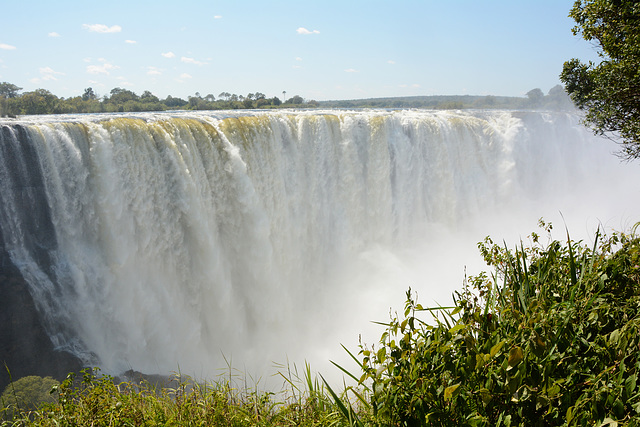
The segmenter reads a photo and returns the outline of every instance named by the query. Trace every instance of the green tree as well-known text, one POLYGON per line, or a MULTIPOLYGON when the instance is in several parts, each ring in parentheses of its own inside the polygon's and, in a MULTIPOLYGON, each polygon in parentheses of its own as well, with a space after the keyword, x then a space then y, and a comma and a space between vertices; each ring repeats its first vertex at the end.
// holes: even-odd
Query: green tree
POLYGON ((188 102, 178 97, 173 97, 169 94, 166 99, 162 103, 168 107, 182 107, 188 104, 188 102))
POLYGON ((108 102, 118 105, 122 105, 129 101, 138 101, 139 99, 138 95, 133 92, 129 90, 117 87, 117 88, 112 89, 110 93, 111 95, 108 102))
POLYGON ((1 83, 0 84, 0 97, 10 98, 14 98, 19 95, 18 94, 18 93, 22 88, 16 86, 16 85, 7 82, 3 82, 1 83))
POLYGON ((565 85, 567 91, 578 108, 586 111, 585 123, 593 129, 596 134, 615 134, 621 136, 622 156, 628 159, 640 158, 640 0, 576 0, 570 14, 577 24, 572 30, 575 35, 580 35, 586 40, 595 44, 601 59, 599 63, 590 62, 585 64, 575 58, 565 62, 560 78, 565 85))
POLYGON ((59 112, 56 109, 59 101, 58 97, 54 95, 49 91, 45 89, 37 89, 34 91, 25 93, 20 97, 21 111, 22 114, 51 114, 59 112))
POLYGON ((97 96, 94 91, 93 88, 89 87, 90 88, 86 88, 83 95, 82 96, 82 100, 86 101, 91 100, 97 99, 97 96))
POLYGON ((296 95, 294 96, 285 102, 287 103, 296 104, 303 104, 304 102, 304 100, 301 96, 297 95, 296 95))
POLYGON ((146 103, 156 103, 160 102, 159 98, 149 91, 147 90, 145 91, 144 91, 140 97, 140 101, 146 103))
POLYGON ((40 404, 46 402, 53 403, 58 399, 56 395, 51 393, 53 387, 60 383, 51 377, 27 376, 15 381, 7 386, 2 394, 1 401, 3 407, 16 407, 22 410, 30 410, 34 409, 40 404))

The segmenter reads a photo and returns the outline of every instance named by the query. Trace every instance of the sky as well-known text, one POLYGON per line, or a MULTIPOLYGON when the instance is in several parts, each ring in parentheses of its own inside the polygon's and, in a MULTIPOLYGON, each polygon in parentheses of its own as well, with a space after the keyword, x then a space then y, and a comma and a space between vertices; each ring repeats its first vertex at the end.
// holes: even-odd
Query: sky
POLYGON ((595 47, 571 32, 574 22, 568 15, 574 0, 313 0, 190 0, 66 1, 0 0, 0 82, 8 82, 23 88, 23 92, 43 88, 60 97, 80 96, 90 86, 101 97, 117 87, 140 93, 148 90, 160 98, 217 95, 226 92, 242 95, 259 92, 269 97, 299 95, 307 100, 335 100, 401 96, 464 95, 523 96, 534 87, 546 92, 558 83, 564 61, 575 57, 585 61, 598 59, 595 47))

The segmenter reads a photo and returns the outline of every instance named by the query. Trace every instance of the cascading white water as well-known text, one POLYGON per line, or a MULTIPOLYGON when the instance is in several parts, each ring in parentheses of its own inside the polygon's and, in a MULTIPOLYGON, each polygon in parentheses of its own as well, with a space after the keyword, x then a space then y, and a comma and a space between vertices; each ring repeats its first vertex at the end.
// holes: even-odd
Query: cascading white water
POLYGON ((56 346, 69 349, 113 374, 132 368, 149 374, 180 371, 200 377, 212 377, 227 357, 242 369, 260 373, 274 362, 293 360, 325 361, 340 351, 339 343, 356 344, 358 333, 369 329, 368 320, 384 320, 390 307, 398 308, 409 285, 420 292, 421 301, 446 303, 452 291, 461 287, 465 265, 479 266, 474 244, 488 234, 500 238, 531 231, 541 215, 556 221, 559 211, 582 232, 598 219, 618 228, 638 219, 639 168, 622 164, 611 154, 612 144, 592 137, 573 114, 526 112, 326 111, 205 114, 183 113, 29 119, 19 125, 4 123, 0 154, 0 226, 7 250, 25 277, 56 346))

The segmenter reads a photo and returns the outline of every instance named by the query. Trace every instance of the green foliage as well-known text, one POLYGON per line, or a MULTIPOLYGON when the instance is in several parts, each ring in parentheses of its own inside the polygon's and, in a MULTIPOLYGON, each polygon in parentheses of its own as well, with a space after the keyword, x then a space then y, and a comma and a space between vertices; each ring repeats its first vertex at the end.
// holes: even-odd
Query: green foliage
POLYGON ((597 134, 612 132, 617 133, 622 137, 623 155, 630 159, 640 157, 640 24, 640 0, 576 0, 570 14, 577 24, 573 29, 573 34, 581 34, 584 39, 593 43, 597 46, 601 62, 597 64, 591 62, 585 64, 576 59, 565 62, 560 78, 566 86, 567 91, 577 106, 586 111, 585 123, 591 127, 597 134))
POLYGON ((33 410, 43 403, 50 403, 55 402, 57 396, 52 393, 52 388, 60 383, 51 377, 27 376, 15 381, 7 385, 0 399, 0 407, 11 412, 18 410, 33 410))
POLYGON ((280 400, 275 400, 276 394, 272 392, 261 392, 257 388, 243 391, 236 387, 231 377, 214 383, 200 384, 179 375, 175 376, 167 387, 161 388, 143 381, 137 383, 129 382, 116 383, 110 376, 98 376, 98 370, 84 370, 80 379, 71 374, 60 384, 54 388, 59 401, 28 409, 20 407, 18 411, 6 414, 11 418, 0 425, 7 426, 215 426, 325 426, 346 424, 335 404, 317 380, 312 380, 310 367, 306 364, 303 376, 299 376, 296 368, 287 368, 287 375, 281 375, 289 387, 280 400))
POLYGON ((1 83, 0 84, 0 97, 9 98, 13 98, 17 96, 19 92, 19 91, 23 89, 13 84, 7 82, 3 82, 1 83))
MULTIPOLYGON (((572 425, 600 425, 606 418, 621 425, 638 425, 640 421, 640 390, 637 383, 640 365, 640 239, 634 235, 616 234, 602 240, 598 233, 593 248, 568 240, 564 243, 554 240, 544 246, 539 243, 540 237, 534 233, 529 248, 522 244, 513 251, 497 245, 488 238, 479 246, 484 258, 495 270, 491 276, 484 273, 468 279, 463 290, 455 294, 455 307, 423 308, 408 291, 404 313, 391 317, 378 345, 369 347, 361 344, 359 363, 363 372, 359 382, 369 394, 373 415, 379 425, 533 426, 572 425)), ((551 225, 541 223, 550 233, 551 225)))
POLYGON ((268 99, 262 92, 250 93, 245 97, 225 92, 220 93, 218 101, 212 93, 202 97, 196 92, 195 96, 189 96, 188 101, 169 95, 166 99, 161 100, 149 91, 144 91, 140 97, 135 92, 121 88, 115 88, 110 91, 110 96, 104 96, 101 100, 91 87, 85 89, 83 95, 71 98, 59 98, 45 89, 38 89, 32 92, 20 93, 21 88, 3 81, 0 85, 0 117, 5 116, 14 117, 18 115, 115 112, 162 111, 169 109, 212 110, 231 109, 242 109, 288 107, 298 107, 313 108, 318 107, 319 103, 313 100, 306 102, 298 94, 292 98, 289 105, 285 105, 276 97, 268 99))

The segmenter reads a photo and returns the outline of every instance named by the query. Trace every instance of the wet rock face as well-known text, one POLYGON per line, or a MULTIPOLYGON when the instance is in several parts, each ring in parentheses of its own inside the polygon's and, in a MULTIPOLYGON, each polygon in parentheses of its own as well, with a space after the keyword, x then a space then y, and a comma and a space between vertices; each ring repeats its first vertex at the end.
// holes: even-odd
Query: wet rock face
MULTIPOLYGON (((10 230, 12 227, 0 227, 0 393, 9 382, 10 378, 16 380, 27 375, 50 376, 60 380, 65 378, 69 372, 79 370, 81 366, 80 360, 68 353, 54 350, 53 345, 43 326, 41 318, 37 310, 27 284, 19 270, 10 259, 6 244, 10 239, 8 234, 3 236, 3 230, 10 230)), ((36 263, 41 267, 43 272, 53 277, 49 251, 56 247, 56 240, 45 195, 44 182, 40 169, 37 155, 23 126, 1 126, 0 133, 0 182, 4 197, 0 201, 7 205, 7 211, 19 216, 21 231, 18 235, 36 263)))
POLYGON ((78 372, 82 367, 81 361, 69 353, 54 350, 53 345, 44 329, 27 285, 17 268, 13 265, 6 252, 0 234, 0 393, 12 379, 16 380, 26 375, 50 376, 59 380, 64 379, 69 372, 78 372))

